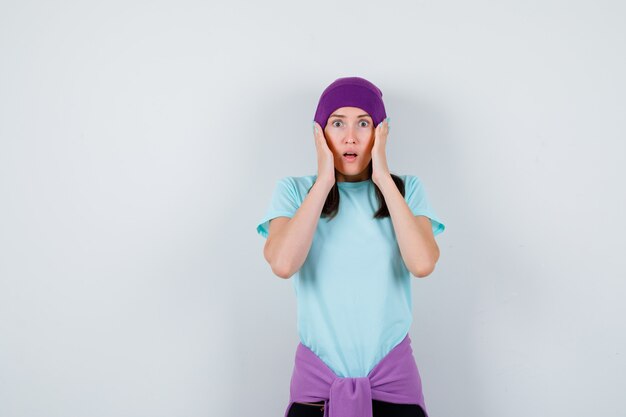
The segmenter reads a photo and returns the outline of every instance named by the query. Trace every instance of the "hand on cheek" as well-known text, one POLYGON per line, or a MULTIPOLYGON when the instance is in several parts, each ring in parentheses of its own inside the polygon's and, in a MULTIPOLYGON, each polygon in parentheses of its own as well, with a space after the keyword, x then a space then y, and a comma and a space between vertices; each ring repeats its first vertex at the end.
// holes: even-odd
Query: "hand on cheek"
POLYGON ((372 155, 372 180, 375 184, 391 175, 387 164, 386 155, 386 146, 389 129, 388 118, 386 118, 375 128, 374 142, 371 153, 372 155))

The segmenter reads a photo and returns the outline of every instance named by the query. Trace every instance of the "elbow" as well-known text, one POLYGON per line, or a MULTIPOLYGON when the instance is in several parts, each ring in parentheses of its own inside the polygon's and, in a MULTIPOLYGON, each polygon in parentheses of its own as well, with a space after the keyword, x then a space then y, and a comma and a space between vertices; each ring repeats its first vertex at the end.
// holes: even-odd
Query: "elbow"
POLYGON ((423 278, 428 276, 434 271, 437 261, 438 263, 440 253, 439 249, 436 245, 434 251, 430 261, 426 262, 422 262, 421 264, 414 266, 411 271, 412 275, 418 278, 423 278))
POLYGON ((414 266, 411 270, 412 275, 418 278, 424 278, 430 275, 434 270, 438 259, 438 255, 435 259, 434 257, 430 262, 424 262, 418 265, 414 266))
POLYGON ((273 273, 277 276, 281 278, 286 279, 290 278, 294 273, 291 268, 291 266, 277 259, 277 257, 272 250, 268 239, 264 248, 264 256, 266 260, 270 266, 273 273))
POLYGON ((272 271, 275 275, 281 278, 285 279, 289 279, 293 274, 293 272, 288 268, 277 265, 271 265, 272 271))
POLYGON ((273 273, 277 276, 284 279, 289 279, 294 273, 293 268, 288 263, 282 262, 271 262, 270 265, 273 273))
POLYGON ((434 270, 435 265, 436 264, 432 263, 428 265, 421 265, 418 267, 414 267, 411 271, 412 275, 415 277, 420 278, 424 278, 430 275, 434 270))

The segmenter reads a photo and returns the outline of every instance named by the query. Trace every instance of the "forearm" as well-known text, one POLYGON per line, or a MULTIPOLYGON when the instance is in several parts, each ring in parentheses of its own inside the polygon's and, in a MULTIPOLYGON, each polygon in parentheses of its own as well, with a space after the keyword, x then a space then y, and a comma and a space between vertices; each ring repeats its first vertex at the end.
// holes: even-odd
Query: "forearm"
POLYGON ((392 223, 402 258, 409 271, 416 277, 425 277, 431 273, 439 257, 439 249, 434 238, 430 221, 427 217, 414 215, 390 175, 377 184, 383 195, 391 217, 392 223))
POLYGON ((329 192, 334 184, 323 182, 315 182, 311 189, 294 215, 282 229, 267 242, 268 257, 273 271, 279 271, 282 278, 289 278, 302 266, 309 252, 321 212, 329 192))

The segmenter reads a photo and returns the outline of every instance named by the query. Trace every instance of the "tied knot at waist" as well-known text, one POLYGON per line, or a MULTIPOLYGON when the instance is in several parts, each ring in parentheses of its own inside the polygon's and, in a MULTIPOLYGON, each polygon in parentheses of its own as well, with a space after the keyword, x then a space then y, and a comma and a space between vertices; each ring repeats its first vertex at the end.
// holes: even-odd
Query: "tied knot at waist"
POLYGON ((339 377, 313 352, 301 343, 297 347, 294 367, 291 380, 289 405, 285 413, 287 417, 289 409, 294 402, 304 402, 325 401, 323 417, 373 417, 372 399, 395 403, 420 405, 428 417, 423 399, 421 380, 412 352, 408 333, 403 340, 397 345, 364 377, 339 377))
POLYGON ((327 403, 324 409, 324 417, 343 416, 355 416, 372 417, 372 390, 369 377, 356 377, 352 378, 342 377, 335 378, 330 387, 329 396, 327 403))

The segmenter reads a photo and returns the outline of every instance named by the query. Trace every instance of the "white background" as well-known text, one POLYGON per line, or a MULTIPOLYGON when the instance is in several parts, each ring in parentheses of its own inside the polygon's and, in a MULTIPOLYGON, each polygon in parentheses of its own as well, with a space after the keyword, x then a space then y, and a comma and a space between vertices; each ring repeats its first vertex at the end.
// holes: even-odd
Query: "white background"
POLYGON ((295 297, 291 282, 274 276, 262 256, 263 238, 255 233, 277 178, 317 173, 311 122, 321 91, 339 76, 363 76, 381 88, 392 127, 388 142, 388 164, 393 173, 418 175, 447 230, 437 237, 442 255, 431 276, 413 281, 414 319, 411 335, 430 417, 623 416, 626 375, 625 239, 626 85, 626 7, 619 1, 268 2, 162 1, 52 2, 38 0, 0 3, 0 415, 4 417, 284 416, 297 341, 295 297))

